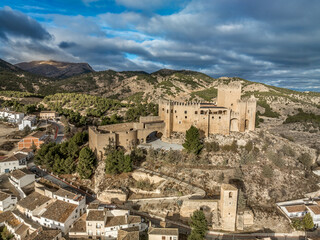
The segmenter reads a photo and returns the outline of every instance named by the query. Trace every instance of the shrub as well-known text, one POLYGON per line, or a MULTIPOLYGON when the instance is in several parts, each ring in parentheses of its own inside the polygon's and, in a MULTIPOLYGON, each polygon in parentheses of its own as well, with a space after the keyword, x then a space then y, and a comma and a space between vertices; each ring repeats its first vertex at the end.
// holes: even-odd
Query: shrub
POLYGON ((248 152, 252 151, 253 149, 253 143, 251 140, 247 142, 245 146, 245 150, 248 152))
POLYGON ((206 150, 209 152, 218 152, 220 150, 220 146, 218 142, 206 142, 205 145, 206 150))
POLYGON ((260 115, 272 118, 277 118, 281 115, 279 113, 272 111, 272 109, 268 103, 264 100, 260 100, 258 101, 258 105, 259 105, 265 109, 265 112, 262 114, 260 115))
POLYGON ((273 176, 273 168, 269 165, 264 165, 262 168, 262 175, 267 178, 272 178, 273 176))
POLYGON ((285 155, 291 157, 295 157, 296 153, 291 147, 287 145, 283 145, 282 149, 280 151, 285 155))
POLYGON ((283 159, 282 158, 281 154, 272 152, 273 151, 268 151, 267 154, 268 159, 274 163, 277 167, 282 168, 285 166, 285 163, 283 159))
POLYGON ((231 145, 224 145, 222 148, 222 150, 227 151, 231 151, 235 153, 238 151, 238 147, 237 142, 238 141, 234 140, 231 145))
POLYGON ((311 156, 307 153, 304 153, 300 155, 298 159, 299 162, 303 164, 306 168, 309 168, 312 164, 312 160, 311 156))

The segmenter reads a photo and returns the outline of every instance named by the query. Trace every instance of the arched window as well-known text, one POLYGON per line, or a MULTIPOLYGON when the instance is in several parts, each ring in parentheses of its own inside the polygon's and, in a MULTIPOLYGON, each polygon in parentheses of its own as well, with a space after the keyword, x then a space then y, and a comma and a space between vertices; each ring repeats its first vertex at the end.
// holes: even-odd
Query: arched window
POLYGON ((229 192, 229 198, 232 198, 232 192, 229 192))

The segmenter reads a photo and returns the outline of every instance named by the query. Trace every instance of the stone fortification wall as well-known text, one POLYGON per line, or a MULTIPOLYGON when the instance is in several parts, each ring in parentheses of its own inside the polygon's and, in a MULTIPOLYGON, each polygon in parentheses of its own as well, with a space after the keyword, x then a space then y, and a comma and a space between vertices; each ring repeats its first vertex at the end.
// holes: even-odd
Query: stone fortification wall
POLYGON ((165 123, 164 136, 168 138, 175 132, 185 132, 193 125, 200 129, 204 136, 208 136, 211 134, 221 134, 228 135, 230 131, 238 131, 243 132, 247 130, 254 130, 255 125, 256 103, 256 99, 253 97, 248 100, 241 100, 241 84, 237 82, 226 85, 220 85, 218 88, 218 92, 217 105, 212 103, 190 102, 183 103, 168 101, 159 101, 159 116, 165 123))

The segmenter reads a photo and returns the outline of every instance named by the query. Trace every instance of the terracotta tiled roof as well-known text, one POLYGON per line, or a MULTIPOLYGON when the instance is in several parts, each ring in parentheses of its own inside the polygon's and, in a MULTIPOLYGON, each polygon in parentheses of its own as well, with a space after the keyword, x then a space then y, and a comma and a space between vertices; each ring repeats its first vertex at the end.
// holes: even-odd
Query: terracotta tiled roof
POLYGON ((126 223, 125 216, 122 216, 108 217, 106 223, 106 227, 118 226, 127 224, 140 223, 141 221, 141 217, 139 216, 130 216, 129 214, 128 219, 128 223, 126 223))
POLYGON ((89 221, 104 221, 105 217, 105 211, 99 210, 90 210, 87 215, 87 216, 86 220, 89 221))
POLYGON ((77 207, 77 205, 65 202, 60 200, 56 200, 56 201, 50 204, 46 209, 46 211, 40 216, 42 217, 53 220, 58 222, 63 223, 67 220, 70 215, 77 207))
POLYGON ((307 208, 311 209, 309 210, 312 211, 314 214, 319 215, 320 213, 320 206, 318 205, 307 205, 307 208))
POLYGON ((18 202, 18 206, 19 204, 21 207, 29 210, 32 211, 37 208, 37 207, 42 205, 51 200, 52 199, 48 197, 41 194, 37 192, 34 192, 32 193, 18 202))
POLYGON ((139 240, 139 230, 135 231, 128 231, 124 230, 120 230, 119 229, 118 234, 117 240, 139 240))
POLYGON ((18 169, 13 171, 9 174, 14 178, 17 179, 20 179, 25 176, 29 174, 33 174, 32 172, 27 169, 18 169))
POLYGON ((0 213, 0 223, 2 223, 6 221, 10 221, 15 219, 15 217, 12 213, 11 211, 7 211, 0 213))
POLYGON ((19 227, 19 228, 15 230, 15 232, 17 235, 24 236, 27 231, 28 231, 29 227, 27 225, 23 224, 20 226, 19 227))
POLYGON ((79 219, 74 223, 72 228, 71 228, 69 232, 86 233, 86 221, 85 221, 81 218, 79 219))
POLYGON ((55 193, 54 191, 54 195, 55 195, 66 198, 76 200, 78 195, 76 194, 74 194, 74 193, 62 188, 59 188, 55 193))
POLYGON ((179 232, 177 228, 151 228, 149 232, 149 235, 163 235, 178 236, 179 234, 179 232))
POLYGON ((297 204, 299 205, 295 205, 285 206, 286 210, 290 213, 299 212, 304 212, 306 209, 305 205, 301 204, 297 204))
POLYGON ((25 239, 28 240, 51 240, 56 239, 56 238, 61 232, 60 230, 50 229, 41 230, 43 229, 39 230, 41 231, 36 231, 34 232, 25 239))
POLYGON ((0 201, 2 201, 6 199, 11 196, 11 195, 4 192, 0 191, 0 201))

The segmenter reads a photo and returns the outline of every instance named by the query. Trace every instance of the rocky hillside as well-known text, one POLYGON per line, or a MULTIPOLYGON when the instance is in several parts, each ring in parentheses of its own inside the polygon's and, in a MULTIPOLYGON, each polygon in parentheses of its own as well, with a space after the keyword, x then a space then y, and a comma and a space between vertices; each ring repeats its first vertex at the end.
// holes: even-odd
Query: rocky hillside
POLYGON ((55 61, 49 60, 51 61, 39 61, 25 62, 19 63, 15 65, 21 69, 29 72, 35 74, 46 77, 55 78, 67 78, 72 76, 90 72, 94 72, 94 71, 88 63, 77 63, 61 62, 55 61))
POLYGON ((140 101, 156 102, 160 99, 167 99, 179 101, 215 101, 217 94, 217 88, 219 84, 234 81, 240 81, 242 84, 242 97, 249 97, 251 94, 258 98, 258 109, 261 117, 272 124, 273 120, 278 119, 282 121, 289 115, 298 114, 300 109, 307 113, 311 113, 320 114, 320 93, 310 92, 299 92, 287 89, 279 88, 259 83, 251 82, 243 79, 223 77, 216 79, 199 72, 183 70, 178 71, 174 70, 163 69, 150 74, 145 72, 129 71, 118 72, 110 70, 97 72, 91 72, 78 75, 63 79, 56 79, 41 77, 27 72, 1 60, 0 65, 0 89, 6 90, 26 91, 45 95, 57 93, 72 92, 84 93, 97 96, 127 101, 142 102, 140 101))

